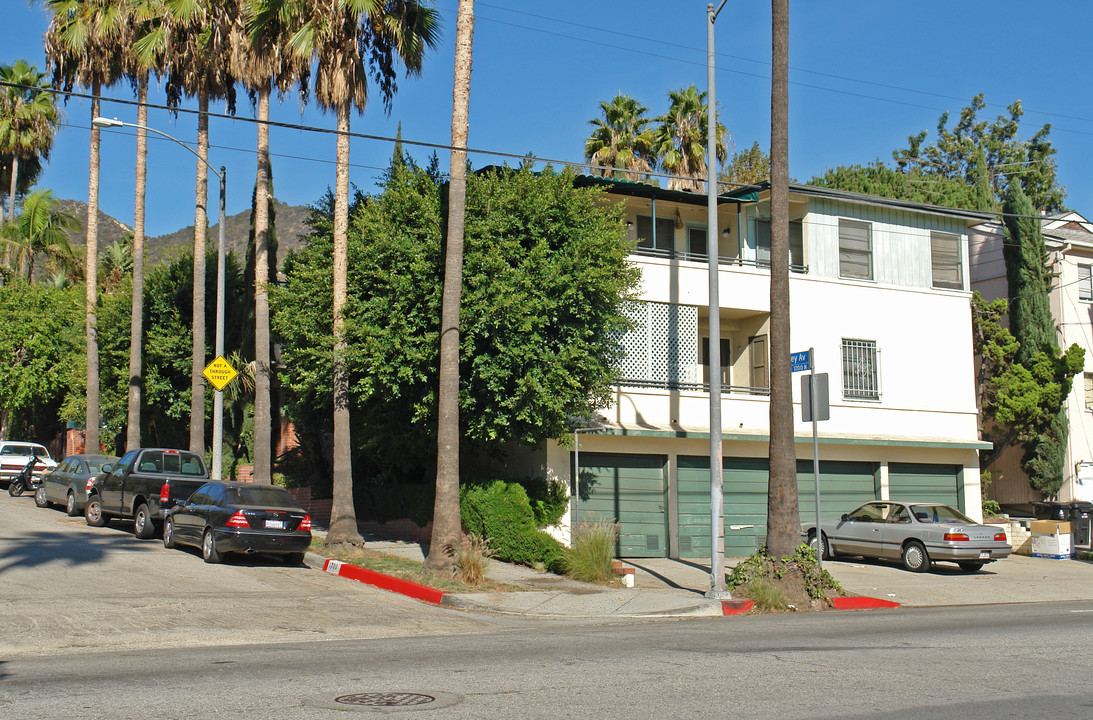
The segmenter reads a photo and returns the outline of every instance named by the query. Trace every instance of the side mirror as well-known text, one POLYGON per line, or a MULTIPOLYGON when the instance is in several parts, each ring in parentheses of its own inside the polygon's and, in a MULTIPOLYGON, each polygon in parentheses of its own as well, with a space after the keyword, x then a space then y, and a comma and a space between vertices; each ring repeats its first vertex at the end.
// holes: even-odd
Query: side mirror
POLYGON ((845 522, 849 520, 849 515, 845 513, 841 515, 841 521, 845 522))
POLYGON ((109 463, 101 465, 100 473, 109 473, 113 469, 113 465, 109 463))
POLYGON ((183 499, 176 501, 174 508, 181 508, 186 506, 188 502, 187 500, 183 499))

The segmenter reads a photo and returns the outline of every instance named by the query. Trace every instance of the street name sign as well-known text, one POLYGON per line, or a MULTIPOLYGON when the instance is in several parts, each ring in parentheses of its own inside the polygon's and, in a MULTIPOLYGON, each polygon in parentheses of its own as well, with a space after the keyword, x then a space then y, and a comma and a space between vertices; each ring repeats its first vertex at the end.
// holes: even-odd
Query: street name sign
POLYGON ((810 351, 803 351, 799 352, 791 353, 791 372, 799 372, 811 370, 811 364, 810 351))

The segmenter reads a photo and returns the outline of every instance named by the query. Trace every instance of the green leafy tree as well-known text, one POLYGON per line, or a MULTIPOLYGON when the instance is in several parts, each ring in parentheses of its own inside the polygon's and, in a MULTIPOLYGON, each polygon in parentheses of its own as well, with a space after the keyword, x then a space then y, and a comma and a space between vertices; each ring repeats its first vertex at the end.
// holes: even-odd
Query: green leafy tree
POLYGON ((977 186, 970 186, 963 180, 924 174, 919 168, 912 168, 905 172, 891 168, 878 160, 866 166, 857 165, 843 166, 828 170, 823 175, 814 177, 808 183, 812 185, 865 194, 899 199, 913 202, 966 209, 978 209, 977 186))
MULTIPOLYGON (((612 376, 619 349, 611 339, 626 325, 619 308, 637 286, 637 272, 628 266, 620 211, 600 208, 597 190, 573 189, 573 172, 538 174, 522 168, 468 177, 460 349, 460 410, 464 445, 498 454, 510 443, 535 443, 568 435, 567 416, 586 416, 610 403, 612 376)), ((349 231, 349 296, 346 307, 346 352, 354 449, 364 468, 404 480, 425 477, 435 463, 439 335, 441 296, 443 191, 425 170, 410 167, 392 172, 380 196, 355 201, 349 231)), ((305 247, 285 260, 286 285, 273 291, 274 329, 283 341, 287 412, 296 420, 307 417, 329 430, 322 408, 330 409, 331 369, 331 201, 330 196, 312 212, 312 232, 305 247)))
POLYGON ((769 179, 771 172, 771 156, 769 152, 764 152, 756 140, 749 149, 735 152, 723 168, 718 178, 719 183, 724 183, 732 185, 741 185, 757 183, 769 179))
POLYGON ((57 426, 55 408, 67 388, 68 368, 79 364, 81 352, 80 333, 83 316, 80 299, 83 288, 73 287, 58 289, 47 284, 32 284, 18 280, 0 288, 0 439, 8 439, 13 428, 20 436, 43 440, 50 439, 57 426))

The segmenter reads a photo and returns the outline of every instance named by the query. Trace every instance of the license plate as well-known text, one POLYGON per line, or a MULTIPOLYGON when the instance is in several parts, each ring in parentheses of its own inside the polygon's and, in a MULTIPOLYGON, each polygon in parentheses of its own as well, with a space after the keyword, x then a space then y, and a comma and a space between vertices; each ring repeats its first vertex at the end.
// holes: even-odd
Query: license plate
POLYGON ((980 560, 981 559, 988 559, 992 556, 991 555, 990 551, 981 551, 979 555, 980 560))
POLYGON ((266 520, 265 525, 266 529, 285 529, 285 520, 266 520))

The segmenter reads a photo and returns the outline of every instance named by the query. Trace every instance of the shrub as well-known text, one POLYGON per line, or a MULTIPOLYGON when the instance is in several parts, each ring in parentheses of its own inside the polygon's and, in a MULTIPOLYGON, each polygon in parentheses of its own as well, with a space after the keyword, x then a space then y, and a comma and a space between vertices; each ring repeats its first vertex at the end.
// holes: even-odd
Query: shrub
POLYGON ((603 519, 597 519, 592 521, 579 523, 575 528, 571 547, 564 552, 563 565, 565 573, 574 579, 589 582, 602 582, 612 577, 612 563, 619 532, 619 525, 603 519))
POLYGON ((484 539, 474 534, 464 537, 459 547, 455 549, 455 559, 461 581, 469 585, 480 585, 485 578, 485 570, 488 564, 488 559, 495 554, 484 539))
POLYGON ((780 590, 764 577, 756 576, 750 579, 742 588, 749 598, 753 600, 757 610, 764 612, 782 611, 789 609, 789 605, 784 599, 780 590))
POLYGON ((521 485, 498 480, 487 486, 465 487, 461 489, 461 514, 463 524, 469 532, 478 535, 487 541, 498 559, 534 567, 539 565, 552 570, 557 568, 564 549, 556 540, 536 527, 534 515, 525 490, 521 485))

